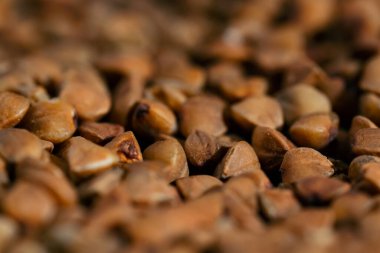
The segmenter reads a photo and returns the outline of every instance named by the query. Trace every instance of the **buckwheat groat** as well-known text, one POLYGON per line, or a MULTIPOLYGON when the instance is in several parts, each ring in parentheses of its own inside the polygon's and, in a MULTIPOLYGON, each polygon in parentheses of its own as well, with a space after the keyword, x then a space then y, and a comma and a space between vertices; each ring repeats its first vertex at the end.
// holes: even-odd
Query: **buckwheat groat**
POLYGON ((0 253, 43 253, 47 252, 80 253, 130 252, 185 253, 208 252, 218 253, 255 252, 378 252, 380 247, 380 129, 380 0, 228 0, 144 1, 100 0, 83 1, 67 0, 0 0, 0 253))
POLYGON ((364 72, 362 79, 360 83, 360 88, 366 91, 373 92, 377 94, 380 94, 380 84, 378 80, 379 75, 377 70, 380 65, 380 58, 377 56, 369 61, 366 66, 364 72))
POLYGON ((0 92, 0 128, 5 128, 12 127, 18 124, 22 120, 29 108, 30 103, 28 99, 20 95, 10 92, 4 91, 6 92, 0 92))
POLYGON ((377 155, 377 157, 380 153, 380 146, 378 140, 379 142, 380 134, 380 129, 376 128, 365 128, 367 129, 362 129, 356 132, 352 141, 352 149, 355 154, 362 155, 377 155))
POLYGON ((359 109, 360 113, 371 120, 376 124, 380 124, 380 97, 377 95, 373 93, 364 93, 360 98, 359 105, 359 109))
POLYGON ((222 186, 223 184, 221 181, 214 177, 206 175, 200 175, 196 176, 192 176, 183 178, 176 180, 176 185, 182 195, 187 199, 193 199, 198 198, 208 191, 215 188, 222 186))
POLYGON ((4 200, 3 205, 5 212, 13 218, 31 226, 39 226, 47 223, 53 219, 57 209, 56 205, 53 198, 47 191, 35 184, 30 183, 22 181, 19 181, 6 196, 4 200))
POLYGON ((187 137, 195 130, 200 130, 212 135, 217 136, 224 134, 226 132, 227 128, 223 120, 223 113, 225 106, 224 102, 220 99, 216 97, 202 95, 200 96, 196 96, 187 100, 185 104, 184 103, 182 107, 179 114, 180 122, 180 130, 183 135, 187 137))
POLYGON ((331 111, 331 104, 327 97, 322 93, 313 87, 309 85, 304 84, 300 84, 283 89, 277 96, 278 100, 280 103, 284 112, 285 119, 287 123, 291 123, 301 117, 312 113, 323 112, 327 113, 331 111))
POLYGON ((233 176, 235 176, 249 172, 261 169, 257 156, 254 150, 250 144, 244 141, 238 142, 229 149, 223 159, 217 167, 215 173, 218 178, 227 178, 233 176))
POLYGON ((156 160, 161 161, 170 165, 171 169, 165 173, 167 173, 165 177, 169 182, 171 182, 179 178, 185 177, 189 175, 189 171, 185 152, 181 145, 177 140, 168 138, 164 140, 158 141, 146 148, 143 153, 144 160, 156 160))
POLYGON ((116 136, 123 133, 124 131, 124 127, 120 125, 116 124, 105 123, 89 122, 83 122, 78 129, 78 130, 81 136, 95 143, 100 144, 106 142, 110 140, 116 136))
POLYGON ((119 161, 118 157, 115 153, 108 149, 97 145, 87 140, 82 137, 72 137, 65 143, 64 147, 61 152, 61 156, 66 160, 72 173, 78 176, 86 176, 94 174, 111 168, 115 164, 119 161))
POLYGON ((359 116, 355 116, 352 120, 351 127, 349 131, 351 141, 353 139, 357 131, 361 130, 359 129, 370 128, 377 128, 376 124, 371 121, 371 120, 363 116, 357 115, 359 116))
POLYGON ((6 129, 0 130, 0 155, 9 162, 19 162, 28 157, 38 159, 42 158, 42 154, 43 148, 42 143, 38 137, 26 130, 22 129, 8 128, 10 129, 6 129))
POLYGON ((109 92, 105 84, 98 74, 92 68, 71 69, 65 73, 62 89, 59 94, 61 99, 74 106, 80 118, 87 120, 96 120, 108 113, 111 107, 111 100, 109 92))
POLYGON ((275 169, 280 165, 285 154, 289 149, 295 148, 294 144, 290 141, 280 132, 270 128, 266 127, 256 127, 253 133, 252 138, 252 144, 259 159, 262 166, 263 170, 268 171, 275 169))
POLYGON ((333 165, 327 158, 317 151, 313 149, 309 148, 295 148, 288 151, 285 155, 281 165, 281 169, 282 179, 284 183, 291 183, 312 176, 323 176, 327 177, 331 176, 334 172, 333 165))
POLYGON ((137 102, 132 113, 132 120, 131 124, 134 131, 143 135, 149 135, 155 137, 161 134, 169 135, 174 134, 177 130, 177 123, 176 118, 173 112, 163 103, 156 101, 144 99, 137 102))
POLYGON ((289 130, 291 136, 294 141, 300 146, 310 147, 315 149, 319 149, 323 148, 336 138, 338 133, 339 123, 339 119, 337 115, 333 113, 317 113, 315 114, 311 114, 300 118, 300 119, 293 123, 289 130))
POLYGON ((110 142, 105 145, 105 147, 109 149, 115 153, 119 156, 119 161, 125 163, 132 163, 138 161, 142 161, 142 155, 139 144, 136 139, 133 133, 134 132, 129 131, 128 132, 122 133, 114 137, 110 142))
POLYGON ((76 204, 77 200, 76 192, 73 187, 65 176, 62 172, 59 167, 58 167, 52 163, 41 162, 41 161, 29 158, 27 158, 17 165, 16 170, 17 177, 30 182, 35 183, 47 189, 55 198, 58 203, 64 206, 72 206, 76 204))
POLYGON ((24 124, 25 128, 32 132, 42 139, 45 140, 50 141, 53 143, 60 143, 66 140, 71 137, 76 130, 76 113, 75 109, 71 105, 59 100, 52 100, 50 101, 44 101, 32 104, 24 120, 24 124))
POLYGON ((258 97, 248 98, 236 104, 231 107, 231 112, 232 116, 237 123, 246 128, 251 129, 256 126, 268 127, 273 128, 280 128, 283 124, 283 113, 280 104, 273 98, 264 96, 258 97))
POLYGON ((271 189, 272 190, 267 190, 261 193, 259 197, 260 202, 264 213, 268 219, 275 220, 283 219, 288 217, 299 211, 300 206, 296 199, 291 191, 287 190, 271 189))
POLYGON ((220 146, 217 142, 215 137, 200 130, 196 130, 188 136, 186 140, 184 145, 184 149, 186 153, 187 158, 192 165, 201 167, 211 160, 217 156, 220 146))
POLYGON ((298 196, 300 196, 304 201, 309 202, 318 201, 316 202, 324 203, 328 202, 339 196, 344 194, 348 192, 351 188, 349 184, 334 178, 316 177, 310 177, 296 182, 295 186, 295 190, 298 196))

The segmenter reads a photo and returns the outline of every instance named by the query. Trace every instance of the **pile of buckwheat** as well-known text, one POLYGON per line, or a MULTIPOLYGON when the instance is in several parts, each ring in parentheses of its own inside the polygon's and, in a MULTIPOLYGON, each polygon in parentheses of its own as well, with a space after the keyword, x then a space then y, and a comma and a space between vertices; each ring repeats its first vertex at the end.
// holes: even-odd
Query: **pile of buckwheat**
POLYGON ((0 253, 196 253, 279 253, 380 252, 380 146, 380 108, 380 0, 19 0, 0 0, 0 253))

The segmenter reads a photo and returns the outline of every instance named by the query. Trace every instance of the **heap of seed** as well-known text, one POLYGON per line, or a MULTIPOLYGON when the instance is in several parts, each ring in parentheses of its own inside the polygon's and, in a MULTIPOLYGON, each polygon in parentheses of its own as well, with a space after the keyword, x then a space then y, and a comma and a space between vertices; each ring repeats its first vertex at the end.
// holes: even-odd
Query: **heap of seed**
POLYGON ((0 0, 0 253, 48 253, 98 253, 155 252, 159 253, 314 252, 378 252, 380 245, 380 144, 380 34, 380 0, 193 0, 171 1, 140 0, 136 1, 112 0, 0 0))

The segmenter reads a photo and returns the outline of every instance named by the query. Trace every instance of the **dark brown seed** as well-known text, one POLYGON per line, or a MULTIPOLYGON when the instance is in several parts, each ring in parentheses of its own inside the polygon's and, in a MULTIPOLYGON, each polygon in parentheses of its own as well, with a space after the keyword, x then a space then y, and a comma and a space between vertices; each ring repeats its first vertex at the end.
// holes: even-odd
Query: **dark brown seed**
POLYGON ((33 104, 25 117, 23 125, 30 131, 37 135, 39 137, 44 140, 50 141, 53 143, 60 143, 66 140, 72 136, 76 129, 76 124, 75 119, 76 113, 74 107, 65 102, 58 100, 51 100, 49 101, 44 101, 33 104))
POLYGON ((73 106, 76 110, 79 118, 86 120, 96 120, 108 113, 111 107, 111 98, 106 86, 100 76, 92 68, 80 68, 78 69, 70 69, 65 75, 62 89, 59 94, 60 98, 73 106))
POLYGON ((111 139, 124 132, 124 127, 120 125, 116 124, 107 123, 87 122, 83 122, 78 129, 80 135, 85 138, 97 144, 99 144, 110 141, 111 139))
POLYGON ((168 138, 168 139, 156 142, 145 149, 143 153, 144 160, 150 160, 154 161, 156 160, 161 161, 170 165, 171 169, 166 172, 165 178, 170 182, 171 182, 179 178, 185 177, 189 175, 189 171, 185 152, 180 143, 175 139, 168 138))
POLYGON ((350 184, 344 182, 340 180, 334 178, 316 177, 311 177, 296 182, 295 187, 296 194, 300 197, 305 201, 311 203, 315 202, 324 203, 329 202, 335 198, 348 192, 351 188, 350 184))
POLYGON ((260 170, 260 164, 254 150, 250 144, 244 141, 240 141, 233 145, 227 152, 223 159, 217 167, 215 171, 215 175, 219 178, 226 178, 239 175, 257 170, 260 170))
POLYGON ((271 220, 279 220, 284 219, 296 213, 300 210, 300 206, 296 199, 293 195, 292 191, 288 190, 275 189, 272 189, 261 192, 259 195, 259 199, 262 210, 266 217, 271 220))
POLYGON ((227 131, 227 127, 224 122, 223 117, 223 113, 225 106, 223 101, 216 97, 209 96, 203 95, 199 95, 201 96, 196 96, 189 99, 184 103, 179 113, 180 117, 180 130, 182 134, 186 137, 190 135, 193 131, 199 130, 207 133, 214 136, 219 136, 223 134, 227 131))
POLYGON ((315 176, 322 176, 327 177, 331 176, 334 172, 333 165, 328 159, 317 151, 313 149, 309 148, 295 148, 288 151, 285 155, 281 165, 281 169, 282 179, 284 183, 290 183, 295 182, 308 177, 315 176))
POLYGON ((223 184, 220 180, 214 177, 206 175, 196 175, 198 176, 193 176, 182 178, 176 180, 176 185, 178 189, 182 196, 189 200, 198 198, 204 194, 208 191, 222 186, 223 184))
POLYGON ((134 131, 142 135, 147 135, 152 137, 156 137, 162 134, 165 135, 169 135, 174 134, 177 130, 177 125, 176 118, 173 112, 164 104, 160 102, 145 99, 139 101, 136 105, 132 113, 132 127, 134 131))
POLYGON ((10 128, 6 129, 0 130, 0 152, 1 156, 9 162, 19 162, 28 157, 38 159, 40 159, 42 156, 43 147, 41 141, 38 137, 24 129, 18 129, 10 128))
POLYGON ((30 104, 28 99, 20 95, 10 92, 4 91, 6 92, 0 92, 0 128, 5 128, 12 127, 18 124, 23 118, 27 112, 30 104))
POLYGON ((217 154, 219 147, 215 137, 206 133, 202 131, 197 130, 190 134, 187 138, 184 145, 184 149, 186 153, 187 158, 192 165, 200 167, 204 166, 208 162, 214 158, 217 154))
POLYGON ((56 205, 52 196, 46 191, 42 188, 37 185, 27 182, 23 181, 19 181, 10 191, 6 196, 3 203, 3 206, 5 213, 17 220, 28 225, 34 226, 38 226, 43 225, 49 222, 54 218, 56 211, 56 205))
POLYGON ((105 145, 105 147, 109 149, 115 153, 119 156, 119 161, 125 163, 132 163, 138 161, 142 161, 143 158, 142 155, 139 144, 136 139, 133 133, 134 132, 129 131, 128 132, 122 133, 118 135, 105 145))
POLYGON ((94 174, 109 169, 119 161, 118 157, 115 153, 108 149, 97 145, 89 141, 82 137, 72 137, 66 142, 64 147, 61 151, 61 155, 67 162, 70 168, 70 172, 78 176, 86 176, 94 174))
POLYGON ((316 149, 321 149, 328 145, 331 141, 335 139, 338 133, 339 119, 337 115, 333 113, 315 113, 317 114, 312 114, 302 117, 292 124, 289 130, 290 134, 292 138, 297 144, 301 146, 310 147, 316 149))
POLYGON ((252 144, 259 159, 261 164, 262 169, 269 172, 274 170, 278 168, 281 164, 284 156, 287 151, 295 147, 293 143, 286 138, 282 133, 274 129, 266 127, 256 127, 253 133, 252 138, 252 144))
POLYGON ((280 104, 273 98, 265 96, 258 97, 254 97, 248 98, 231 106, 231 114, 235 121, 241 126, 247 129, 252 129, 256 126, 268 127, 273 129, 281 127, 284 123, 283 114, 280 104))
POLYGON ((291 123, 303 116, 310 114, 319 112, 323 112, 327 113, 331 111, 331 104, 327 97, 316 89, 309 85, 303 84, 292 86, 281 91, 277 96, 278 100, 283 108, 285 119, 287 123, 291 123))
POLYGON ((368 128, 364 129, 361 129, 357 131, 353 139, 351 146, 352 146, 352 150, 355 154, 360 155, 372 155, 379 156, 380 154, 380 129, 376 128, 368 128))

